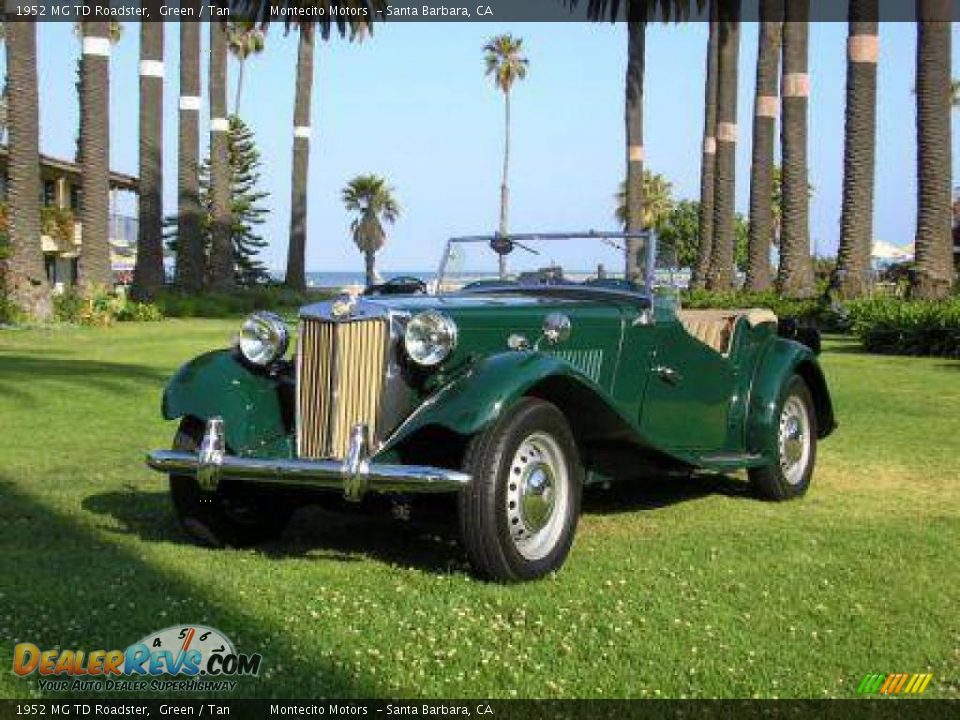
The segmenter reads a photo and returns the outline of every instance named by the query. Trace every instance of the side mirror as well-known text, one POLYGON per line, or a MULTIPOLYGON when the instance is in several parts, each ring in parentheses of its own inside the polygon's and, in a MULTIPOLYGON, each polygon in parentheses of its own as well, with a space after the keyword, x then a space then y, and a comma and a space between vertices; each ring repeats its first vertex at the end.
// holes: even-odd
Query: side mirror
POLYGON ((556 344, 568 340, 572 332, 572 324, 569 317, 562 313, 551 313, 546 316, 543 325, 543 337, 551 344, 556 344))

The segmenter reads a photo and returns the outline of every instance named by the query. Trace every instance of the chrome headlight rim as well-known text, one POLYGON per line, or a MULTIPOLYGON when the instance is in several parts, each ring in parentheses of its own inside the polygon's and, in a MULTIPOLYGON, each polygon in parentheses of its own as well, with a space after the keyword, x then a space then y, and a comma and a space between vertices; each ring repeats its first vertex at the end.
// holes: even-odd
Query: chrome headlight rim
POLYGON ((244 319, 237 337, 237 349, 244 362, 258 369, 264 369, 283 358, 289 346, 290 335, 286 324, 280 316, 270 311, 258 311, 251 314, 244 319))
POLYGON ((412 316, 407 322, 404 331, 404 348, 408 357, 420 367, 431 368, 438 366, 448 358, 457 346, 458 338, 458 328, 456 322, 443 312, 436 310, 426 310, 412 316), (414 337, 417 332, 423 329, 424 324, 433 324, 435 331, 428 345, 414 337))

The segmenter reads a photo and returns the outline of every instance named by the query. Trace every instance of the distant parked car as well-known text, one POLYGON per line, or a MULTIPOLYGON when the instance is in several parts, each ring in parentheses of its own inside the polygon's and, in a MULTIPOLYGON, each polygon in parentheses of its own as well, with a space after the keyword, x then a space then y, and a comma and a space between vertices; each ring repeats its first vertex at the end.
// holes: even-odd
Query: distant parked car
POLYGON ((427 294, 427 284, 422 280, 418 278, 410 276, 397 276, 385 282, 372 285, 365 289, 362 295, 367 296, 390 295, 406 295, 427 294))
POLYGON ((815 353, 805 345, 778 335, 776 316, 768 310, 681 310, 677 293, 661 287, 654 238, 640 235, 646 266, 638 280, 597 273, 595 268, 622 266, 628 237, 620 232, 461 238, 448 241, 434 295, 345 296, 301 308, 295 357, 286 359, 289 331, 280 316, 258 312, 243 322, 236 347, 202 354, 181 368, 163 393, 163 417, 180 420, 173 451, 152 451, 148 465, 169 475, 173 501, 183 527, 196 539, 213 544, 245 545, 279 535, 294 508, 316 492, 336 490, 355 502, 371 492, 412 499, 421 493, 457 493, 461 538, 475 573, 499 581, 533 580, 561 567, 572 546, 584 484, 632 479, 640 467, 745 471, 758 496, 782 501, 805 494, 813 476, 818 442, 836 427, 831 399, 815 353))

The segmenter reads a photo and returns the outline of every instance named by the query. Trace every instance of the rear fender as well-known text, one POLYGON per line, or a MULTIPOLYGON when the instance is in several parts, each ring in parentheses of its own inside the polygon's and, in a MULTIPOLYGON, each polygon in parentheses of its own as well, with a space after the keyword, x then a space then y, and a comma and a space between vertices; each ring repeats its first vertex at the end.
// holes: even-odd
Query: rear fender
POLYGON ((749 451, 759 453, 768 458, 776 457, 776 450, 773 444, 777 435, 777 408, 782 390, 793 375, 802 376, 813 397, 817 419, 818 437, 823 438, 830 434, 836 426, 832 402, 822 370, 812 350, 796 342, 779 338, 773 339, 769 348, 760 358, 751 387, 749 411, 746 432, 746 445, 749 451))
POLYGON ((199 356, 181 367, 169 382, 163 394, 162 407, 163 417, 169 420, 192 416, 204 421, 217 415, 224 419, 226 442, 231 451, 239 455, 256 455, 271 446, 271 455, 276 453, 275 446, 293 431, 293 387, 279 379, 247 368, 232 350, 218 350, 199 356))

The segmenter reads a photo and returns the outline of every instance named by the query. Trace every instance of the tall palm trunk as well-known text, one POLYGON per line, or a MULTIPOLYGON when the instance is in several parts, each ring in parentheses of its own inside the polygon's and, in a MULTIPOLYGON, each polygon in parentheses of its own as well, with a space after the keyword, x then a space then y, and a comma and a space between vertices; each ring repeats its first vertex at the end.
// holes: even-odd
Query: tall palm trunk
POLYGON ((178 213, 176 275, 176 285, 189 292, 195 292, 201 289, 205 273, 205 254, 201 234, 201 211, 199 197, 199 160, 200 60, 200 23, 182 22, 180 26, 180 91, 178 125, 178 213))
POLYGON ((778 283, 782 293, 789 297, 811 297, 814 291, 809 226, 808 139, 808 102, 810 85, 808 72, 809 0, 788 0, 785 7, 785 22, 783 35, 782 124, 782 218, 778 283))
POLYGON ((952 255, 950 183, 951 179, 951 28, 950 21, 951 3, 947 0, 918 0, 918 33, 916 82, 918 153, 918 208, 916 242, 916 271, 911 289, 913 296, 924 298, 940 298, 949 295, 954 279, 952 255))
MULTIPOLYGON (((504 93, 504 120, 505 126, 504 149, 500 195, 500 211, 499 234, 505 237, 508 233, 508 212, 509 198, 508 181, 510 146, 510 92, 508 88, 504 93)), ((506 255, 498 255, 499 273, 500 278, 505 278, 507 273, 506 260, 506 255)))
POLYGON ((8 131, 9 135, 9 181, 8 192, 10 256, 7 262, 7 278, 0 277, 15 304, 31 318, 40 321, 49 320, 52 310, 43 264, 41 249, 40 207, 38 191, 40 184, 37 63, 36 54, 36 23, 31 20, 6 23, 6 60, 9 97, 8 131))
POLYGON ((160 23, 142 22, 141 26, 140 61, 139 196, 138 248, 134 272, 133 295, 139 299, 150 299, 164 283, 162 221, 163 76, 164 24, 160 23))
POLYGON ((310 115, 313 81, 314 49, 315 39, 310 25, 301 25, 299 41, 295 96, 293 139, 293 161, 291 193, 291 215, 286 278, 286 285, 297 290, 305 290, 305 260, 307 225, 307 200, 311 121, 310 115))
POLYGON ((707 49, 704 123, 702 153, 699 219, 699 237, 697 257, 691 279, 691 288, 702 289, 706 281, 712 250, 716 146, 717 86, 717 73, 719 28, 716 20, 718 0, 712 0, 710 10, 709 36, 707 49))
POLYGON ((771 204, 773 181, 775 135, 779 101, 779 66, 783 11, 783 0, 760 0, 760 26, 754 114, 747 272, 745 282, 745 290, 766 291, 771 285, 770 250, 773 238, 773 214, 771 204))
POLYGON ((82 246, 79 265, 80 280, 86 285, 100 285, 112 288, 113 282, 110 252, 109 227, 109 60, 110 51, 109 23, 101 21, 83 22, 82 54, 81 131, 81 168, 83 183, 81 215, 82 227, 82 246))
POLYGON ((234 113, 232 114, 239 116, 240 101, 243 87, 245 60, 241 57, 238 61, 238 75, 234 103, 234 113))
POLYGON ((878 43, 879 0, 849 0, 849 23, 845 133, 844 174, 840 243, 838 249, 838 264, 831 284, 840 296, 847 298, 860 297, 870 286, 870 257, 872 248, 875 158, 878 43))
MULTIPOLYGON (((627 23, 628 33, 628 52, 625 84, 626 175, 626 230, 631 233, 644 230, 643 213, 643 178, 644 160, 643 125, 646 20, 634 18, 627 23)), ((644 244, 640 238, 628 238, 626 245, 626 278, 635 282, 641 279, 644 262, 642 255, 644 244)))
POLYGON ((229 122, 227 118, 226 88, 227 74, 227 26, 225 22, 211 21, 209 25, 210 34, 209 87, 210 124, 210 167, 212 238, 210 252, 210 263, 211 285, 214 290, 222 292, 232 290, 235 286, 234 258, 232 236, 230 173, 228 155, 228 142, 229 122))
POLYGON ((376 277, 375 262, 376 255, 374 250, 368 250, 364 252, 365 265, 366 287, 370 287, 377 283, 376 277))
POLYGON ((710 268, 707 285, 710 290, 725 290, 732 287, 734 278, 735 218, 735 181, 740 29, 740 0, 721 0, 718 14, 719 33, 715 195, 713 239, 710 268))

